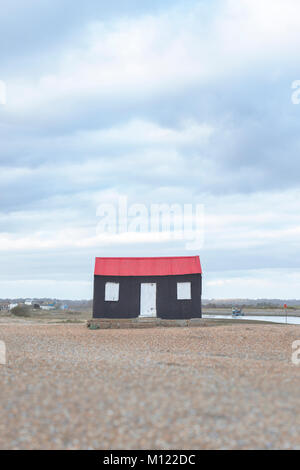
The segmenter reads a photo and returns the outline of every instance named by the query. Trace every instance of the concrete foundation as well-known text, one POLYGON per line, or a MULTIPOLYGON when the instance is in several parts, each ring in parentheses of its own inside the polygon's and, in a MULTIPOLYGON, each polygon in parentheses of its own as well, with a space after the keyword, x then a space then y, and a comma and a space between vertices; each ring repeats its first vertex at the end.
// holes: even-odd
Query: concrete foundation
POLYGON ((202 326, 206 326, 211 325, 211 320, 208 320, 200 318, 180 320, 178 319, 171 320, 156 318, 150 317, 152 318, 142 317, 144 318, 120 319, 112 319, 102 318, 93 319, 89 320, 87 324, 88 328, 93 329, 117 329, 140 328, 169 327, 183 327, 202 326))

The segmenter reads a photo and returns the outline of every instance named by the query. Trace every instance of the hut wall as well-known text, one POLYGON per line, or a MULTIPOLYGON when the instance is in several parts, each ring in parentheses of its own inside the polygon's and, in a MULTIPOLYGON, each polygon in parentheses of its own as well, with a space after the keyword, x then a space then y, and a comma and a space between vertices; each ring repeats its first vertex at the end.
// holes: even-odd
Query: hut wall
POLYGON ((156 297, 157 317, 165 319, 178 319, 201 318, 201 303, 202 281, 201 274, 185 274, 187 275, 149 276, 102 276, 96 275, 94 278, 94 291, 93 318, 137 318, 140 314, 140 292, 142 283, 156 283, 156 297), (115 282, 119 283, 119 301, 105 301, 105 286, 106 282, 115 282), (177 300, 177 282, 191 282, 191 300, 177 300))

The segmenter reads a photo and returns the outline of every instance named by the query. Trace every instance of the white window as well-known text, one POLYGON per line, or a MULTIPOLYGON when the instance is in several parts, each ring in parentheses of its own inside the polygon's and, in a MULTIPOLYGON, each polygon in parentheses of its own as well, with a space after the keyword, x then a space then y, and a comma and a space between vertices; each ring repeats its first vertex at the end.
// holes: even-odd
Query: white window
POLYGON ((105 301, 119 301, 119 283, 117 283, 107 282, 105 285, 105 301))
POLYGON ((191 300, 191 282, 178 282, 177 285, 177 300, 191 300))

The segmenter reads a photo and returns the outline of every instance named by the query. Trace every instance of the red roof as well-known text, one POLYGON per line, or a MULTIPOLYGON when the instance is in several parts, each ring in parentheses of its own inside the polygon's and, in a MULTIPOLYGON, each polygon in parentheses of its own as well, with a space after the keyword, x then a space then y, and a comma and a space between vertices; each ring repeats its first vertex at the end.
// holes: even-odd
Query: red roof
POLYGON ((159 257, 137 258, 96 258, 95 269, 95 275, 112 276, 153 276, 176 275, 202 273, 199 256, 188 256, 186 257, 159 257))

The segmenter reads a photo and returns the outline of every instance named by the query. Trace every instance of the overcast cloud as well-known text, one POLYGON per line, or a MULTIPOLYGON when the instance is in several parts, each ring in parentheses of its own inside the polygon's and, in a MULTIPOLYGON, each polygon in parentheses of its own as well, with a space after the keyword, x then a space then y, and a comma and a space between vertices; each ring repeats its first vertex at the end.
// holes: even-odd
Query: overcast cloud
POLYGON ((292 103, 292 82, 299 79, 300 7, 298 0, 137 1, 133 0, 107 2, 96 0, 77 2, 69 0, 13 0, 0 6, 0 79, 7 84, 7 105, 0 105, 0 260, 0 298, 53 296, 64 298, 91 298, 94 256, 200 255, 204 266, 204 298, 257 297, 299 298, 300 272, 299 258, 300 238, 300 106, 292 103), (127 196, 129 203, 178 203, 203 204, 205 208, 205 241, 202 250, 187 251, 183 242, 158 240, 149 236, 99 237, 97 207, 102 202, 117 202, 120 196, 127 196))

